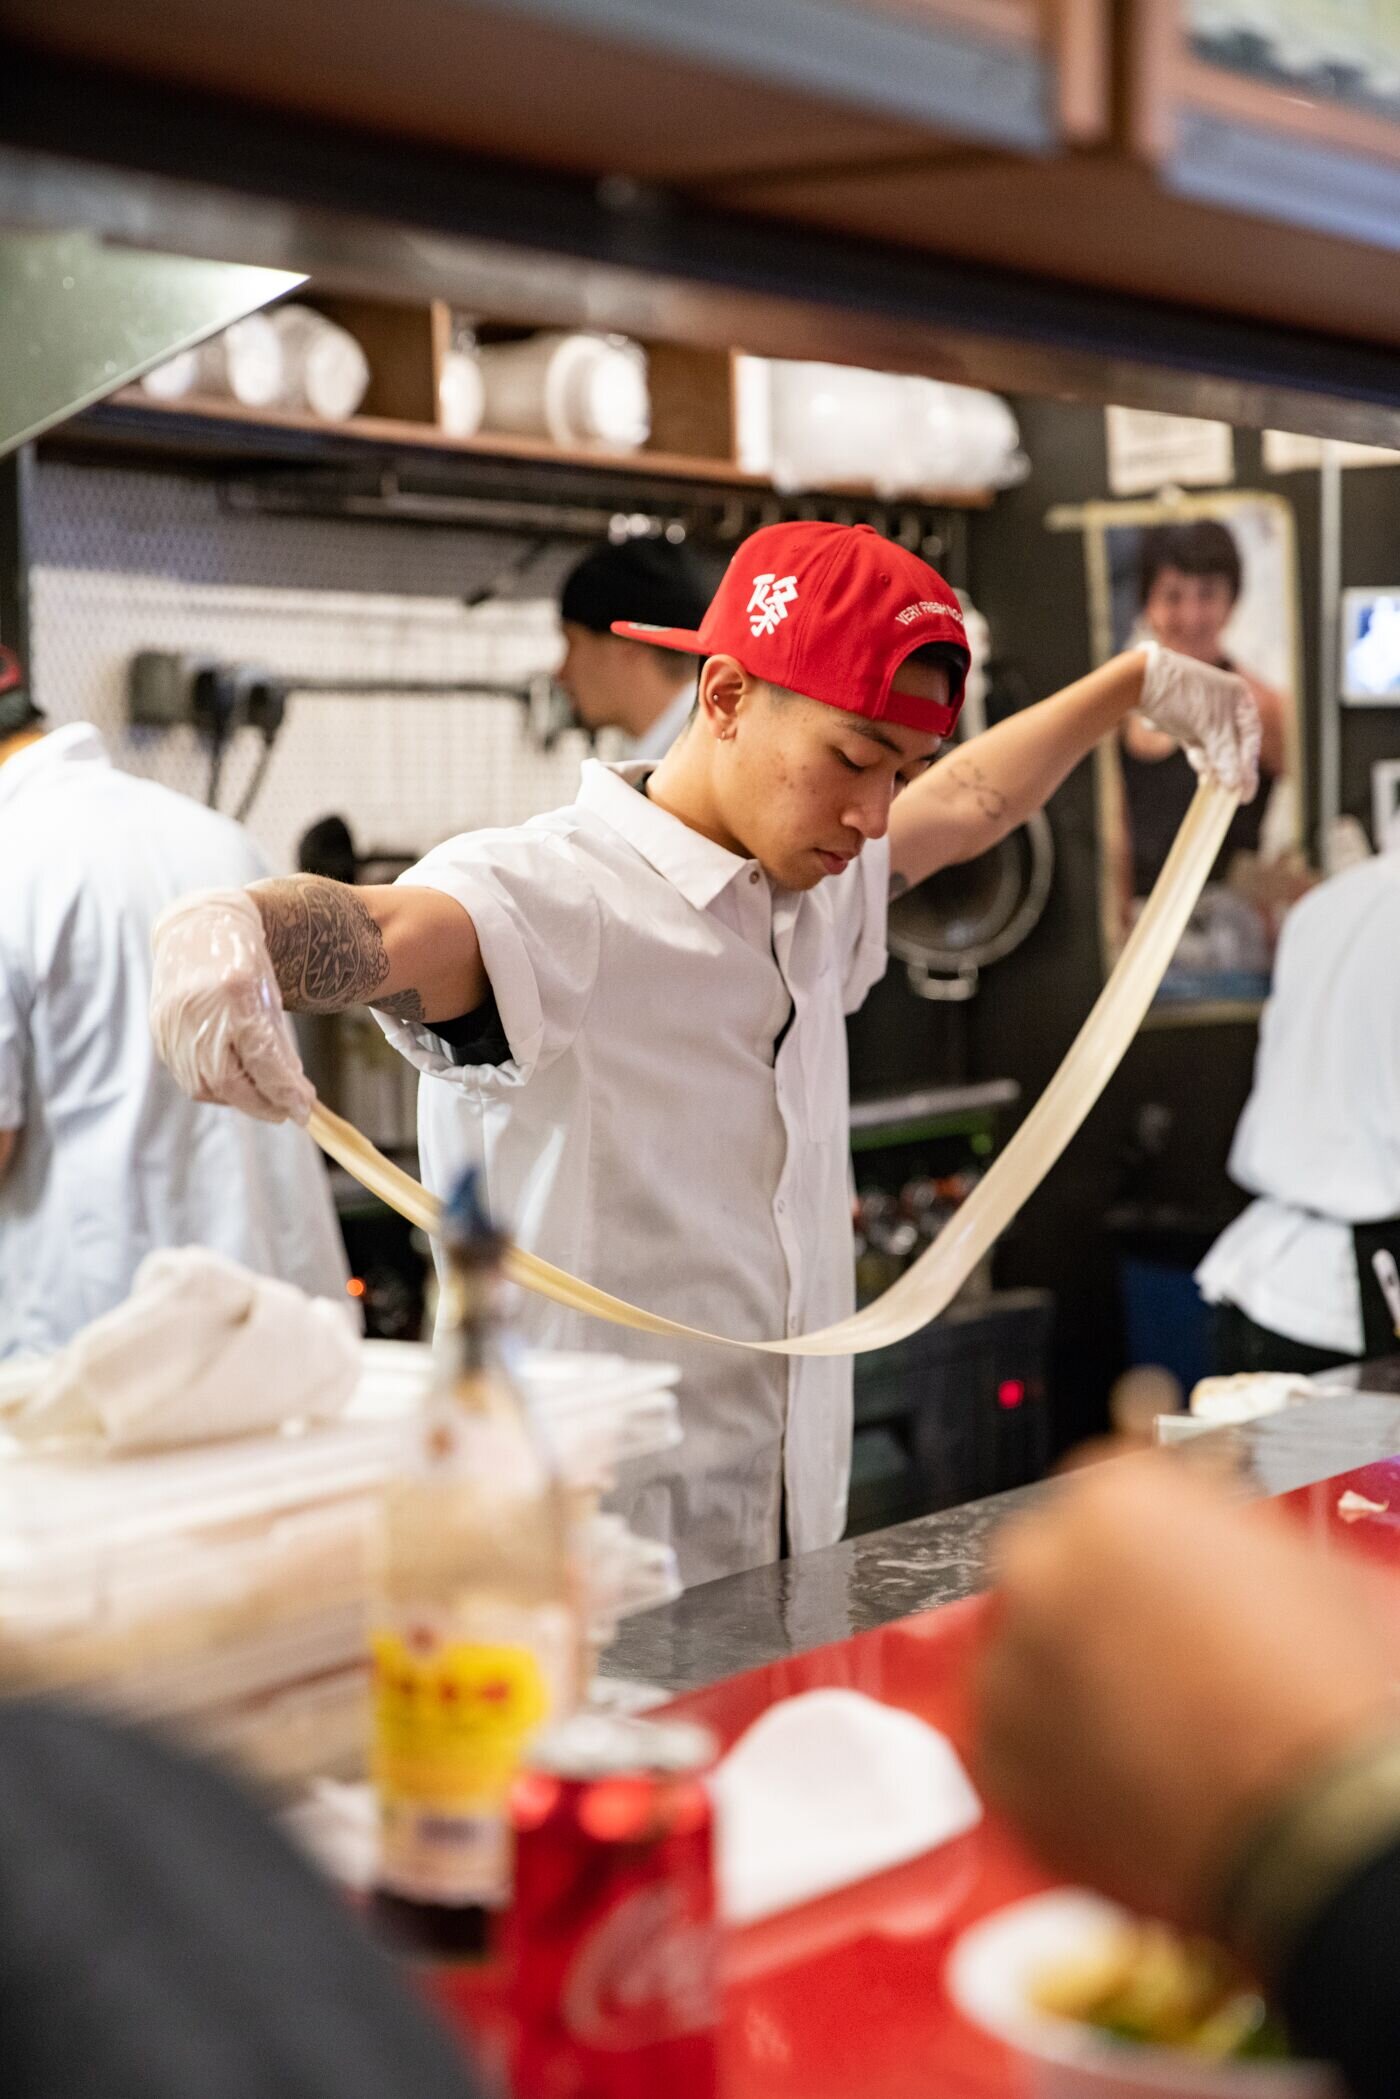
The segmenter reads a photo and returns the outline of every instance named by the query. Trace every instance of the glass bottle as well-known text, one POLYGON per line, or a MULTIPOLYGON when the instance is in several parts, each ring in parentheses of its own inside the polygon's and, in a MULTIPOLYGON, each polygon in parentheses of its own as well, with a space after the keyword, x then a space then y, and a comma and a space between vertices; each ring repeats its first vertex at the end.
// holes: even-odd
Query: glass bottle
POLYGON ((389 1935, 416 1952, 439 1958, 472 1958, 488 1950, 491 1917, 509 1898, 509 1856, 504 1796, 533 1733, 571 1712, 580 1692, 581 1628, 565 1495, 501 1351, 502 1239, 485 1216, 476 1172, 465 1175, 444 1213, 445 1270, 431 1386, 380 1508, 372 1584, 373 1776, 378 1806, 380 1857, 374 1909, 389 1935))

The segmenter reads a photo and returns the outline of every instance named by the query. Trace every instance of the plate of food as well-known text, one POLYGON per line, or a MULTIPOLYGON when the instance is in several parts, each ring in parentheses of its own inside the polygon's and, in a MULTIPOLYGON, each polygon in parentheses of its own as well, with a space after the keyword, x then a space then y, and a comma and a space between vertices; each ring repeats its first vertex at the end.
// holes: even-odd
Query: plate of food
POLYGON ((1085 1890, 1061 1889, 1014 1904, 985 1918, 962 1935, 949 1955, 948 1991, 963 2016, 1007 2045, 1022 2059, 1034 2099, 1344 2099, 1340 2081, 1326 2066, 1292 2056, 1283 2025, 1251 1979, 1217 1946, 1141 1919, 1085 1890))

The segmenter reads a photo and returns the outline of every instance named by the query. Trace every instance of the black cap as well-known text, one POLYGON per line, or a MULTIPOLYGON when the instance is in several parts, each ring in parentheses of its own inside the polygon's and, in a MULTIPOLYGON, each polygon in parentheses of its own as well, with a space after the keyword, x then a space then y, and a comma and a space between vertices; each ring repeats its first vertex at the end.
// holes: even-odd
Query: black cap
POLYGON ((712 594, 698 560, 685 545, 649 538, 602 544, 583 557, 566 578, 561 595, 560 618, 598 633, 608 633, 616 620, 637 621, 651 626, 697 628, 712 594))
POLYGON ((358 878, 358 861, 352 833, 345 819, 338 815, 329 815, 310 826, 301 838, 298 847, 298 865, 302 873, 322 876, 353 886, 358 878))

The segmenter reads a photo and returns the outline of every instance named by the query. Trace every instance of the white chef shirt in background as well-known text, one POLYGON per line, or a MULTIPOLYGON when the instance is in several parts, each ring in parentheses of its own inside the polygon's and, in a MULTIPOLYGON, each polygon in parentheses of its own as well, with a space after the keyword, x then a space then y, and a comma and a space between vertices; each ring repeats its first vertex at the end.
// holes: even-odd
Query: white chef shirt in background
POLYGON ((1363 1352, 1363 1327, 1350 1226, 1400 1215, 1400 853, 1386 853, 1324 883, 1291 910, 1281 935, 1270 998, 1263 1014, 1253 1087, 1236 1132, 1228 1166, 1233 1180, 1259 1198, 1221 1235, 1196 1273, 1207 1301, 1232 1303, 1258 1324, 1295 1341, 1355 1357, 1363 1352))
POLYGON ((323 1168, 311 1140, 299 1129, 259 1124, 236 1111, 187 1101, 155 1055, 148 1022, 151 923, 166 905, 193 889, 245 884, 268 873, 248 836, 228 818, 113 767, 97 730, 78 722, 50 733, 0 766, 0 1128, 22 1130, 9 1172, 0 1182, 0 1355, 54 1349, 126 1297, 139 1262, 155 1248, 202 1244, 313 1293, 343 1298, 348 1271, 323 1168))
POLYGON ((659 762, 667 753, 689 719, 696 697, 696 678, 692 674, 684 683, 663 711, 643 734, 635 740, 631 754, 632 762, 652 761, 659 762))
MULTIPOLYGON (((490 1205, 523 1245, 603 1289, 706 1330, 760 1339, 822 1327, 854 1309, 845 1019, 884 971, 888 847, 871 843, 853 866, 802 895, 775 889, 755 862, 726 851, 653 804, 637 789, 649 766, 586 763, 576 804, 513 829, 467 834, 442 845, 400 879, 451 894, 472 915, 511 1054, 500 1066, 458 1066, 433 1031, 378 1016, 387 1036, 420 1067, 419 1145, 425 1180, 440 1193, 467 1159, 484 1160, 490 1205)), ((684 1440, 617 1504, 637 1529, 675 1544, 685 1581, 699 1582, 777 1557, 784 1504, 794 1551, 832 1544, 845 1528, 852 1427, 850 1359, 785 1359, 631 1333, 523 1293, 519 1320, 531 1343, 678 1360, 684 1440)))

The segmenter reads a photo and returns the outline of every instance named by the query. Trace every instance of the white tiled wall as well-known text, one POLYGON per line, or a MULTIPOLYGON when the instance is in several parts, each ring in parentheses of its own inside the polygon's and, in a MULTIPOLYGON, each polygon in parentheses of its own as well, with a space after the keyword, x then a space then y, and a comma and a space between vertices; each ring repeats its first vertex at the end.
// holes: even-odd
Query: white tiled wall
MULTIPOLYGON (((142 649, 187 650, 294 674, 523 681, 558 659, 553 592, 578 547, 558 546, 510 586, 522 594, 467 609, 462 597, 502 575, 519 551, 514 543, 438 528, 248 516, 223 511, 214 481, 44 462, 39 469, 31 537, 31 649, 35 696, 53 722, 90 719, 107 734, 120 764, 203 799, 208 777, 208 753, 191 730, 133 731, 126 727, 126 665, 142 649)), ((346 817, 361 848, 417 853, 456 830, 514 821, 571 799, 586 744, 569 734, 547 755, 530 743, 519 703, 509 699, 294 696, 249 826, 278 871, 294 867, 297 840, 311 822, 334 811, 346 817)), ((233 808, 258 756, 259 740, 245 731, 225 760, 220 805, 233 808)))

